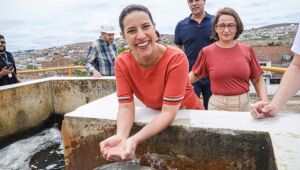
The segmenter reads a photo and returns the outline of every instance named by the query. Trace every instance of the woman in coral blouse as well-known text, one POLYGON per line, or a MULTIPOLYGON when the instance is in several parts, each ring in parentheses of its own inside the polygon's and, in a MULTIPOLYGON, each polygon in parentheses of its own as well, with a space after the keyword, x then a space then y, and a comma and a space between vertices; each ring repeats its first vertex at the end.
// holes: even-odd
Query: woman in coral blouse
POLYGON ((250 107, 250 102, 248 93, 249 91, 249 79, 252 83, 260 99, 260 100, 267 101, 267 94, 263 77, 263 72, 259 64, 256 56, 252 48, 245 44, 238 42, 237 39, 243 31, 243 24, 238 14, 232 8, 225 7, 217 12, 215 20, 213 24, 213 37, 216 41, 216 42, 202 49, 194 66, 189 74, 190 80, 193 83, 202 77, 209 76, 211 81, 212 96, 209 101, 208 109, 211 110, 240 111, 249 111, 250 107))
POLYGON ((100 143, 101 151, 105 159, 110 160, 118 159, 127 160, 132 159, 136 148, 138 144, 162 131, 173 121, 177 112, 181 108, 203 110, 204 108, 200 101, 194 93, 190 82, 188 78, 188 63, 187 58, 183 52, 178 48, 163 45, 156 42, 158 38, 155 31, 155 26, 150 12, 146 7, 139 5, 130 5, 122 10, 119 19, 119 23, 121 30, 121 34, 128 44, 131 49, 120 54, 116 61, 115 68, 115 72, 117 88, 117 94, 119 102, 119 107, 117 121, 117 131, 115 135, 105 140, 100 143), (134 98, 133 93, 145 106, 156 109, 161 109, 160 113, 137 133, 129 137, 130 132, 134 121, 135 113, 134 98))

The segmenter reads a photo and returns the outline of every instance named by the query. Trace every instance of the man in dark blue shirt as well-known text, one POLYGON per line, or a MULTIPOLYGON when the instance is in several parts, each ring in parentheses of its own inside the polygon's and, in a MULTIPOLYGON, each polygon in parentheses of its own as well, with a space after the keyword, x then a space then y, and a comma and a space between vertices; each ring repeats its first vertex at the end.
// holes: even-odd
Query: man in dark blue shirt
POLYGON ((3 35, 0 35, 0 86, 12 84, 20 82, 20 80, 17 76, 15 62, 11 53, 6 51, 6 43, 5 39, 3 35))
MULTIPOLYGON (((205 4, 205 0, 188 0, 188 4, 191 11, 191 15, 184 19, 179 22, 178 23, 175 30, 175 34, 174 41, 175 45, 181 49, 183 45, 183 48, 188 58, 189 62, 189 71, 191 71, 192 67, 196 61, 199 53, 203 47, 209 45, 214 42, 211 38, 212 28, 212 23, 215 16, 206 13, 204 8, 205 4)), ((206 77, 193 84, 195 93, 200 96, 202 91, 205 109, 207 109, 209 99, 211 95, 210 84, 209 78, 206 77)))

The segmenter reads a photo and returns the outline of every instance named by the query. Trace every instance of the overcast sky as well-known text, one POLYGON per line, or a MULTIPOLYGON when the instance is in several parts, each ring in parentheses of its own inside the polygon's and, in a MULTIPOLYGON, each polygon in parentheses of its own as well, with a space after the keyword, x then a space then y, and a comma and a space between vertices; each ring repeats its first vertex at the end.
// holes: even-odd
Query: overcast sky
MULTIPOLYGON (((45 48, 78 42, 91 41, 95 39, 99 36, 99 28, 102 23, 112 23, 118 27, 118 17, 122 9, 129 4, 133 3, 142 4, 149 8, 153 15, 158 30, 162 33, 166 33, 173 34, 176 25, 178 21, 188 16, 190 13, 186 0, 1 0, 0 13, 0 33, 6 37, 8 51, 45 48)), ((206 0, 206 11, 214 15, 218 9, 226 6, 234 8, 240 15, 244 24, 247 29, 254 28, 277 23, 298 23, 300 20, 300 0, 294 0, 206 0)))

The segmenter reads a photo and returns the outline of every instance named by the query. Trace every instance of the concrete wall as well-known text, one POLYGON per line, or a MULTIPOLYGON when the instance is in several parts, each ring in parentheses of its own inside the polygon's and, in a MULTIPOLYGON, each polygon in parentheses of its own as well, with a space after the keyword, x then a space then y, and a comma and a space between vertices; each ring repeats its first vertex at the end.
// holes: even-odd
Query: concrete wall
MULTIPOLYGON (((240 170, 247 169, 262 169, 266 170, 287 169, 300 169, 299 161, 300 159, 300 115, 293 113, 280 113, 277 117, 260 120, 253 119, 249 112, 202 111, 196 110, 179 110, 173 123, 162 132, 142 143, 138 146, 136 151, 138 159, 143 166, 152 166, 158 169, 168 169, 167 167, 175 169, 236 169, 240 170)), ((82 106, 64 116, 64 120, 62 128, 62 133, 64 146, 65 168, 72 170, 89 170, 113 162, 106 162, 100 153, 99 142, 116 133, 116 117, 117 119, 118 102, 115 94, 113 94, 82 106)), ((135 106, 136 114, 132 133, 136 132, 157 116, 161 112, 158 110, 153 110, 144 106, 135 98, 135 106)))
POLYGON ((45 81, 43 82, 35 83, 17 87, 4 89, 0 90, 0 135, 0 139, 2 139, 9 135, 37 126, 47 119, 54 111, 52 96, 51 91, 51 81, 45 81))
POLYGON ((5 86, 0 87, 0 147, 2 142, 13 135, 20 134, 42 124, 53 114, 63 114, 75 110, 77 107, 113 93, 116 91, 115 79, 106 77, 101 79, 87 78, 48 78, 40 80, 5 86))
MULTIPOLYGON (((277 169, 270 137, 268 133, 262 132, 240 131, 231 131, 231 133, 224 133, 224 131, 217 129, 211 129, 187 127, 174 124, 166 129, 158 135, 144 142, 137 147, 136 156, 142 166, 152 167, 156 169, 216 169, 220 170, 231 169, 258 169, 273 170, 277 169)), ((116 121, 90 119, 88 118, 76 118, 66 117, 63 123, 62 131, 65 153, 65 168, 72 170, 91 170, 102 165, 109 164, 112 162, 105 161, 101 155, 99 146, 99 142, 115 134, 116 128, 116 121)), ((132 134, 144 127, 146 123, 138 123, 133 126, 132 134)))
POLYGON ((80 80, 76 79, 70 80, 58 80, 52 81, 52 88, 53 98, 54 110, 56 114, 64 114, 73 111, 78 107, 95 100, 103 97, 110 94, 114 93, 116 90, 115 79, 91 79, 85 80, 87 79, 80 80))

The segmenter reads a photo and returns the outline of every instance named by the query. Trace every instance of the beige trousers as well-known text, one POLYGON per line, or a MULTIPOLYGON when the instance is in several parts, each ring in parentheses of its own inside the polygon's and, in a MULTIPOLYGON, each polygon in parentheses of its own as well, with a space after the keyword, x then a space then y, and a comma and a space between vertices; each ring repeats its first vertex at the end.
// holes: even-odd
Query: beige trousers
POLYGON ((242 111, 240 112, 246 111, 248 112, 250 108, 250 100, 249 95, 248 93, 244 93, 240 95, 230 96, 212 95, 209 100, 208 109, 208 110, 212 110, 229 111, 242 111))

